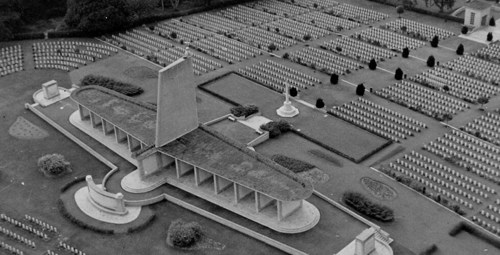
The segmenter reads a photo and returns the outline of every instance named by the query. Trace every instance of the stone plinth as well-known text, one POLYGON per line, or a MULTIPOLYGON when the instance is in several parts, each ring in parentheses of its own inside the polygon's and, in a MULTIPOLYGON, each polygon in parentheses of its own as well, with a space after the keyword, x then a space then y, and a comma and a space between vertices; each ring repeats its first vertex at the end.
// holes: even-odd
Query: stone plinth
POLYGON ((285 101, 283 105, 283 106, 276 110, 277 114, 282 117, 293 117, 299 114, 299 113, 298 109, 293 106, 290 101, 285 101))
POLYGON ((43 95, 45 99, 51 99, 60 95, 57 82, 54 79, 43 84, 42 85, 43 95))

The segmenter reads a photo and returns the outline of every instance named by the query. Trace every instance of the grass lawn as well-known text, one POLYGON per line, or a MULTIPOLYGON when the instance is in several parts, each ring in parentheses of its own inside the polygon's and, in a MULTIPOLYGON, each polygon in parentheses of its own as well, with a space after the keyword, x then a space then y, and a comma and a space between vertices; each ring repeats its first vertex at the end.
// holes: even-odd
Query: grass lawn
POLYGON ((244 144, 247 144, 259 136, 255 130, 242 124, 238 122, 234 122, 226 119, 213 124, 209 126, 224 135, 229 137, 244 144))
MULTIPOLYGON (((352 157, 358 159, 384 145, 388 141, 382 138, 339 119, 302 105, 295 102, 294 105, 299 109, 300 113, 297 117, 284 119, 305 134, 323 142, 339 151, 352 157)), ((206 85, 206 89, 230 99, 240 104, 256 104, 262 112, 264 116, 274 120, 281 118, 276 114, 276 110, 281 106, 284 99, 281 95, 236 74, 231 74, 206 85)))

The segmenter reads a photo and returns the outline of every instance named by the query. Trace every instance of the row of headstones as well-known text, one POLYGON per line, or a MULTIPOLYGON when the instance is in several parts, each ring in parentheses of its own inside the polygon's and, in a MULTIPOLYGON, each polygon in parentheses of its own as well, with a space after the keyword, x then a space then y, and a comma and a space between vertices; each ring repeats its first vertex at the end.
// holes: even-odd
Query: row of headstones
POLYGON ((50 250, 47 250, 46 254, 49 255, 60 255, 58 254, 57 253, 50 250))
POLYGON ((59 247, 60 247, 68 251, 69 251, 74 254, 79 255, 86 255, 85 253, 80 250, 65 243, 61 241, 60 243, 59 241, 59 247))
POLYGON ((43 233, 42 231, 38 230, 33 227, 29 225, 27 225, 2 213, 1 215, 0 213, 0 219, 5 221, 16 226, 21 228, 37 236, 44 239, 48 239, 48 238, 47 234, 43 233))
POLYGON ((14 239, 19 242, 23 243, 33 248, 35 248, 36 247, 35 242, 16 233, 8 229, 1 227, 0 228, 0 232, 14 239))
POLYGON ((0 248, 1 248, 11 253, 11 254, 20 255, 24 255, 24 252, 10 245, 3 242, 0 242, 0 248))
POLYGON ((40 226, 44 229, 46 229, 51 232, 57 233, 57 228, 51 225, 36 218, 32 216, 26 215, 25 214, 25 219, 36 224, 40 226))

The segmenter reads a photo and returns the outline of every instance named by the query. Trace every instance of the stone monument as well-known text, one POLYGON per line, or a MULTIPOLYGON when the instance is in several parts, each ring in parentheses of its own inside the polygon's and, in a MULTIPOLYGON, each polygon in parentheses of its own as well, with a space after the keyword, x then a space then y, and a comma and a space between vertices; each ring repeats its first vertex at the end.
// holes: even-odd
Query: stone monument
POLYGON ((57 82, 58 81, 52 80, 42 84, 43 94, 45 99, 51 99, 60 95, 58 86, 57 82))
POLYGON ((294 107, 291 103, 289 99, 289 83, 287 82, 285 82, 285 97, 286 97, 285 101, 282 106, 278 109, 276 111, 279 116, 284 117, 293 117, 299 114, 299 113, 298 109, 294 107))
POLYGON ((369 255, 374 253, 375 249, 375 230, 372 228, 370 228, 365 230, 359 235, 355 238, 355 255, 369 255))

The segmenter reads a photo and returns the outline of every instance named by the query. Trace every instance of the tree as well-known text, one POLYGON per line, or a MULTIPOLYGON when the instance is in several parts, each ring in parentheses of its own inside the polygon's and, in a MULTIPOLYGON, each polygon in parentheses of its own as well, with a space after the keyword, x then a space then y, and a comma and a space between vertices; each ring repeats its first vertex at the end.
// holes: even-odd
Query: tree
POLYGON ((296 87, 291 87, 289 90, 289 95, 292 97, 296 97, 298 95, 298 91, 297 91, 296 87))
POLYGON ((369 65, 368 65, 370 70, 375 70, 377 66, 377 64, 375 60, 375 59, 372 58, 369 63, 369 65))
POLYGON ((449 121, 453 119, 453 114, 449 113, 445 113, 444 115, 443 113, 443 119, 445 122, 449 121))
POLYGON ((404 12, 404 6, 400 5, 396 7, 396 12, 397 12, 399 16, 398 18, 401 18, 401 14, 405 13, 404 12))
POLYGON ((403 72, 401 68, 397 68, 395 72, 395 79, 398 80, 402 80, 403 76, 403 72))
POLYGON ((454 4, 455 4, 456 0, 424 0, 427 7, 436 6, 440 9, 440 12, 443 12, 445 7, 448 9, 449 9, 453 8, 454 4))
POLYGON ((332 84, 338 84, 339 78, 338 74, 334 73, 331 75, 330 82, 332 84))
POLYGON ((463 34, 467 34, 468 32, 468 27, 464 26, 463 26, 461 30, 462 35, 463 34))
POLYGON ((464 47, 463 44, 459 44, 459 46, 458 46, 456 51, 457 55, 463 55, 464 51, 464 47))
POLYGON ((285 59, 289 59, 290 56, 288 52, 287 52, 285 53, 284 53, 282 57, 285 59))
POLYGON ((307 41, 311 39, 313 37, 308 33, 304 35, 303 38, 306 42, 307 41))
POLYGON ((38 165, 39 170, 47 176, 53 176, 51 177, 59 176, 63 174, 71 171, 70 164, 69 162, 65 160, 64 156, 63 156, 59 154, 48 154, 39 158, 37 163, 38 165))
POLYGON ((177 33, 173 31, 170 33, 170 37, 173 39, 176 39, 177 37, 177 33))
POLYGON ((430 43, 432 47, 436 48, 437 46, 438 48, 439 38, 436 34, 432 39, 430 43))
POLYGON ((316 102, 316 108, 320 109, 324 107, 325 105, 324 101, 320 98, 318 98, 316 102))
POLYGON ((196 222, 188 222, 190 223, 185 222, 181 219, 177 219, 171 223, 168 229, 167 242, 171 246, 183 248, 194 246, 193 245, 197 242, 202 238, 203 232, 201 226, 196 222))
POLYGON ((6 26, 5 26, 4 22, 0 22, 0 42, 3 41, 7 41, 12 39, 13 37, 13 35, 10 29, 6 26))
POLYGON ((435 59, 433 55, 432 55, 428 57, 427 62, 427 66, 430 67, 434 67, 435 63, 435 59))
POLYGON ((448 85, 445 85, 441 88, 446 92, 448 92, 450 89, 448 85))
POLYGON ((277 46, 273 43, 271 43, 268 47, 269 51, 273 51, 277 49, 277 46))
POLYGON ((489 26, 496 26, 496 23, 494 17, 491 17, 489 21, 489 26))
POLYGON ((83 31, 94 32, 103 32, 121 29, 129 25, 133 18, 134 13, 129 10, 126 0, 76 0, 74 1, 68 1, 68 9, 64 21, 71 28, 75 28, 83 31))
POLYGON ((409 52, 410 52, 408 47, 404 47, 406 48, 403 48, 402 55, 403 58, 408 58, 409 56, 409 52))
POLYGON ((365 87, 363 83, 361 83, 357 85, 356 90, 356 94, 359 96, 363 96, 365 92, 365 87))
POLYGON ((479 97, 477 100, 478 103, 481 104, 481 109, 483 109, 484 105, 485 103, 486 105, 489 101, 490 100, 486 97, 479 97))
POLYGON ((494 39, 493 38, 492 32, 489 32, 487 35, 487 41, 490 42, 494 39))

